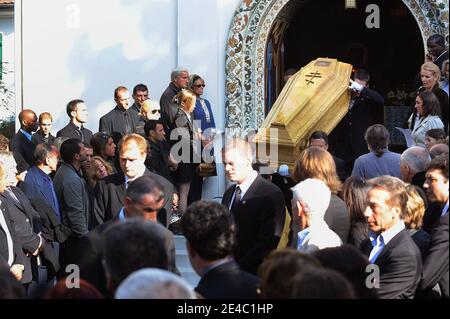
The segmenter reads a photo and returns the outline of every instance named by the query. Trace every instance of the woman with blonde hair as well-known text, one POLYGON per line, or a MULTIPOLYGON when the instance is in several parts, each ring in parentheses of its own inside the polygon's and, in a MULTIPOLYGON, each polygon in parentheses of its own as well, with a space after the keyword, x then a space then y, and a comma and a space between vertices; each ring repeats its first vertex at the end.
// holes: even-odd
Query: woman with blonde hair
POLYGON ((173 102, 178 105, 178 109, 174 119, 175 127, 171 134, 177 136, 178 140, 172 146, 173 156, 178 163, 178 167, 174 174, 174 180, 178 189, 180 198, 179 205, 179 212, 182 213, 186 210, 189 191, 191 182, 195 173, 197 167, 200 162, 199 154, 195 153, 195 150, 200 149, 200 146, 197 147, 196 142, 200 143, 200 139, 198 137, 198 130, 193 119, 192 113, 195 107, 196 101, 196 95, 191 90, 183 89, 174 97, 173 102))
MULTIPOLYGON (((448 127, 449 116, 448 95, 439 87, 439 83, 441 76, 441 72, 438 66, 432 62, 426 62, 421 66, 420 73, 422 85, 418 90, 417 94, 425 91, 434 93, 439 102, 439 107, 441 118, 447 133, 448 127)), ((414 109, 413 113, 409 122, 409 126, 412 131, 420 117, 417 110, 414 109)))
POLYGON ((142 104, 140 110, 139 117, 140 115, 140 120, 138 124, 135 128, 135 133, 136 133, 142 136, 147 139, 148 137, 149 136, 145 136, 145 132, 144 128, 146 123, 150 120, 160 120, 161 116, 161 110, 159 102, 157 100, 147 99, 142 104))
POLYGON ((90 186, 94 189, 98 181, 109 175, 110 175, 114 172, 112 166, 105 160, 100 156, 94 156, 91 161, 91 165, 87 172, 87 176, 88 180, 90 186))
POLYGON ((423 218, 425 213, 425 204, 423 198, 419 194, 415 186, 410 184, 406 184, 407 194, 408 198, 406 211, 402 214, 402 218, 409 232, 411 237, 418 247, 422 255, 427 251, 429 244, 430 238, 429 234, 422 229, 423 222, 423 218))
MULTIPOLYGON (((329 206, 325 214, 324 218, 329 228, 335 232, 341 239, 343 243, 347 243, 350 226, 350 219, 346 205, 342 199, 338 197, 338 193, 342 191, 342 184, 337 174, 334 160, 330 153, 323 148, 315 147, 309 147, 300 153, 296 161, 293 176, 294 181, 298 183, 309 178, 313 178, 321 180, 326 184, 332 193, 329 206)), ((296 247, 297 243, 297 237, 299 229, 298 216, 294 215, 292 223, 293 238, 291 242, 291 247, 296 247)))

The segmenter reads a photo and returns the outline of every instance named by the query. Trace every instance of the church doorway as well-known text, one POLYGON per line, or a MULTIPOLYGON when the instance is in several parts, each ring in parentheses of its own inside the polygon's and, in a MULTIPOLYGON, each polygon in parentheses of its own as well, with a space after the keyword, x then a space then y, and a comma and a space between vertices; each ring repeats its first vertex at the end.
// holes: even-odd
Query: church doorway
POLYGON ((372 72, 372 86, 389 99, 386 103, 407 103, 390 98, 389 92, 396 92, 397 88, 409 87, 424 58, 424 44, 429 36, 435 33, 448 35, 448 2, 432 0, 351 0, 242 0, 234 15, 227 40, 225 64, 226 86, 226 127, 235 135, 244 135, 261 127, 268 110, 268 102, 270 93, 275 99, 283 87, 282 75, 285 70, 291 67, 300 67, 318 57, 331 57, 349 61, 357 67, 363 67, 372 72), (365 20, 369 14, 364 11, 369 3, 378 5, 380 12, 380 29, 366 29, 365 20), (356 9, 345 9, 345 5, 356 3, 356 9), (274 51, 268 49, 271 45, 274 51))
MULTIPOLYGON (((424 60, 424 47, 420 29, 413 15, 402 0, 384 1, 365 0, 349 1, 356 4, 356 8, 345 8, 348 1, 338 0, 316 0, 314 1, 293 1, 294 5, 286 5, 276 18, 272 27, 267 44, 266 63, 266 98, 265 113, 267 114, 284 85, 283 75, 286 70, 293 69, 299 69, 318 57, 336 58, 340 61, 352 64, 355 70, 360 69, 367 69, 371 76, 370 87, 376 90, 385 98, 386 104, 408 105, 412 104, 409 94, 414 91, 413 80, 424 60), (369 29, 366 25, 366 20, 370 13, 366 13, 366 7, 371 4, 375 4, 379 7, 380 17, 380 28, 373 28, 369 29)), ((383 110, 380 110, 380 122, 383 122, 383 110)))

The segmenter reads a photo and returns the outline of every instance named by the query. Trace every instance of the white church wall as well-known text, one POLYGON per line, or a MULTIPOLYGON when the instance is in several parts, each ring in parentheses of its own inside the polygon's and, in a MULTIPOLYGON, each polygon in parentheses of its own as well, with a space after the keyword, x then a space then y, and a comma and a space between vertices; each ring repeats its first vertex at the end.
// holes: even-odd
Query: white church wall
MULTIPOLYGON (((232 16, 242 0, 39 0, 16 0, 15 17, 21 17, 15 26, 22 46, 15 57, 19 60, 17 80, 20 94, 16 97, 17 113, 23 108, 32 108, 38 114, 47 110, 54 115, 53 134, 69 122, 65 109, 67 102, 78 97, 86 101, 90 115, 87 127, 93 131, 97 132, 99 118, 114 107, 113 92, 118 85, 125 85, 131 91, 135 84, 144 83, 149 87, 150 97, 158 99, 169 83, 171 70, 177 66, 183 66, 205 78, 207 84, 205 96, 211 103, 218 128, 223 129, 225 116, 225 49, 232 16)), ((223 168, 219 167, 219 176, 207 179, 204 189, 206 198, 214 198, 222 195, 225 184, 223 168)))
MULTIPOLYGON (((13 12, 8 10, 0 11, 0 31, 2 34, 2 60, 4 64, 3 66, 8 73, 3 75, 2 81, 6 84, 6 88, 13 93, 15 91, 14 82, 15 78, 14 71, 14 48, 15 38, 14 31, 14 19, 13 12)), ((4 109, 0 110, 0 119, 6 119, 14 115, 15 101, 14 99, 10 99, 8 105, 8 109, 4 109)))

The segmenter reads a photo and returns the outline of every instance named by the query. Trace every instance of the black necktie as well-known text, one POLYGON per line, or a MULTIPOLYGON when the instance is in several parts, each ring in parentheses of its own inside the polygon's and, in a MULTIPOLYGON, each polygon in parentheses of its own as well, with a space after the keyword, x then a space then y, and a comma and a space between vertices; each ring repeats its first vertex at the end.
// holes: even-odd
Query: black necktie
POLYGON ((85 140, 83 132, 83 126, 80 126, 79 130, 78 128, 78 133, 80 134, 80 138, 83 143, 85 142, 85 140))
POLYGON ((125 134, 130 134, 131 132, 131 126, 128 112, 124 112, 125 126, 125 134))
POLYGON ((241 200, 241 190, 239 186, 236 186, 235 193, 235 194, 231 208, 233 209, 241 200))

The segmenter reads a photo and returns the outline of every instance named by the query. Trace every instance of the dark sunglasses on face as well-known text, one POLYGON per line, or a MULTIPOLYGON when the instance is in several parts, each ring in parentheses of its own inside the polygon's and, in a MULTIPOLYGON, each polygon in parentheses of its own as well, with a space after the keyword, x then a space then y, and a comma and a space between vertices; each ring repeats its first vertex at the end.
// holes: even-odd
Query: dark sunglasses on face
POLYGON ((151 114, 160 113, 161 113, 160 109, 155 109, 151 111, 151 114))
POLYGON ((199 84, 194 86, 197 88, 203 87, 203 88, 207 85, 203 84, 199 84))

